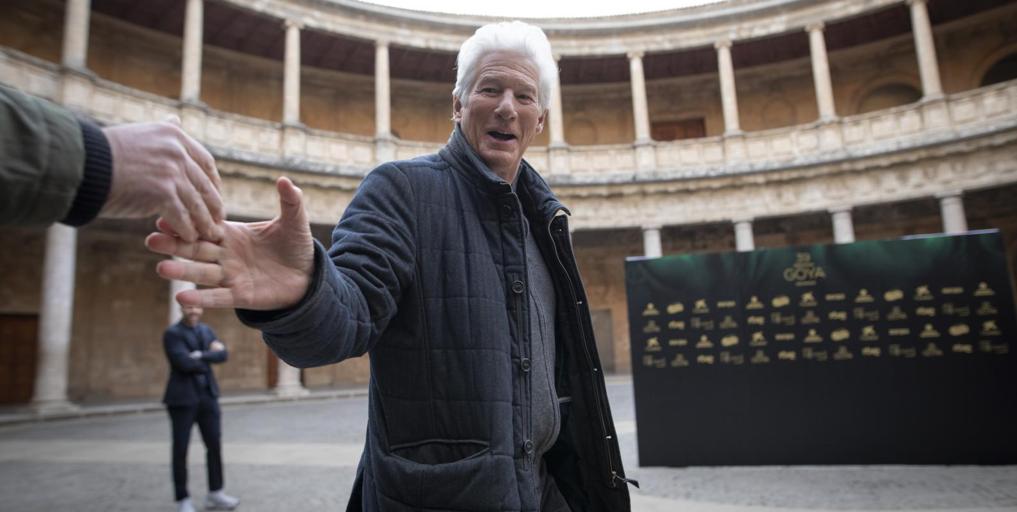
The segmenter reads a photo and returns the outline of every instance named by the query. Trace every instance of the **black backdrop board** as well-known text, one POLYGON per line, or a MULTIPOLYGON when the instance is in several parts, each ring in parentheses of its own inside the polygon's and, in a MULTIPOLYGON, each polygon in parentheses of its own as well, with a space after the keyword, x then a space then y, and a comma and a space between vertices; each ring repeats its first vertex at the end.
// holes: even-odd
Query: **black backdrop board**
POLYGON ((1015 309, 1001 238, 995 231, 963 235, 739 252, 628 259, 626 273, 640 464, 646 466, 835 464, 1017 464, 1017 358, 1014 353, 1015 309))

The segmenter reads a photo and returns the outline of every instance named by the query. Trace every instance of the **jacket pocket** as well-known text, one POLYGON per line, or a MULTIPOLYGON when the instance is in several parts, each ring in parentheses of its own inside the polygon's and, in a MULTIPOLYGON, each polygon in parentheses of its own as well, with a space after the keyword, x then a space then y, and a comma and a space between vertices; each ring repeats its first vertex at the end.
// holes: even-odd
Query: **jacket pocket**
POLYGON ((447 464, 462 461, 482 455, 489 451, 489 443, 478 440, 463 440, 429 439, 411 443, 407 443, 391 446, 390 451, 393 456, 401 458, 413 463, 430 465, 447 464))
POLYGON ((374 468, 376 488, 385 503, 400 504, 413 510, 450 510, 501 511, 504 498, 498 494, 514 488, 514 471, 511 457, 494 457, 487 441, 469 440, 431 439, 391 446, 388 454, 377 446, 374 468))

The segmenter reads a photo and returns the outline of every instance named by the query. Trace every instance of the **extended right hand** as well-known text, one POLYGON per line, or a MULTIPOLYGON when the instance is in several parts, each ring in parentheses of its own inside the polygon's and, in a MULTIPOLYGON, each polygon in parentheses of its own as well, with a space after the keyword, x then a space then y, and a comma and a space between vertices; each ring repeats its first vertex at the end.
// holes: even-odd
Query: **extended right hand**
POLYGON ((210 288, 181 291, 176 297, 180 304, 217 308, 242 308, 256 310, 271 310, 282 309, 295 305, 307 291, 313 271, 313 241, 301 191, 286 177, 276 181, 281 211, 279 216, 269 221, 247 223, 225 222, 222 240, 216 243, 203 240, 189 242, 174 234, 167 223, 159 221, 160 232, 150 234, 146 239, 146 246, 154 252, 193 261, 165 260, 156 265, 158 274, 165 279, 187 281, 210 288))

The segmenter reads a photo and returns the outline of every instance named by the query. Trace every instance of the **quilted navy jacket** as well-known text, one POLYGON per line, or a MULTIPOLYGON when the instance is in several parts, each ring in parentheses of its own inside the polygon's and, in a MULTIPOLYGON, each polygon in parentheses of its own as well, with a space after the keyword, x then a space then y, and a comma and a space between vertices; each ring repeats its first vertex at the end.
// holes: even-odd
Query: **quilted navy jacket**
POLYGON ((270 348, 291 366, 308 367, 333 363, 368 353, 371 365, 367 438, 348 510, 360 511, 537 511, 540 505, 531 464, 534 450, 531 439, 529 356, 530 348, 523 215, 527 216, 556 287, 556 386, 562 405, 562 424, 558 440, 545 457, 547 467, 573 512, 628 512, 629 498, 593 335, 587 302, 569 239, 567 212, 540 176, 524 161, 517 184, 518 195, 508 184, 489 176, 457 128, 440 154, 384 164, 367 176, 334 230, 331 250, 315 245, 315 274, 306 296, 291 310, 268 313, 238 312, 243 321, 261 330, 270 348))

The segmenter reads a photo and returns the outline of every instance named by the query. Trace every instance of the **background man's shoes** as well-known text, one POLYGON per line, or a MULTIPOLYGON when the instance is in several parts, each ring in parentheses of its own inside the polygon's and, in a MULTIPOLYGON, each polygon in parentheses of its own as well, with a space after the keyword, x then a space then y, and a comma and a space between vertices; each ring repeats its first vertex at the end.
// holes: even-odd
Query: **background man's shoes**
POLYGON ((206 496, 205 503, 205 510, 233 510, 238 506, 240 501, 238 498, 226 494, 221 490, 211 492, 206 496))
POLYGON ((190 498, 185 498, 176 502, 177 506, 177 512, 195 512, 195 508, 194 508, 190 498))

